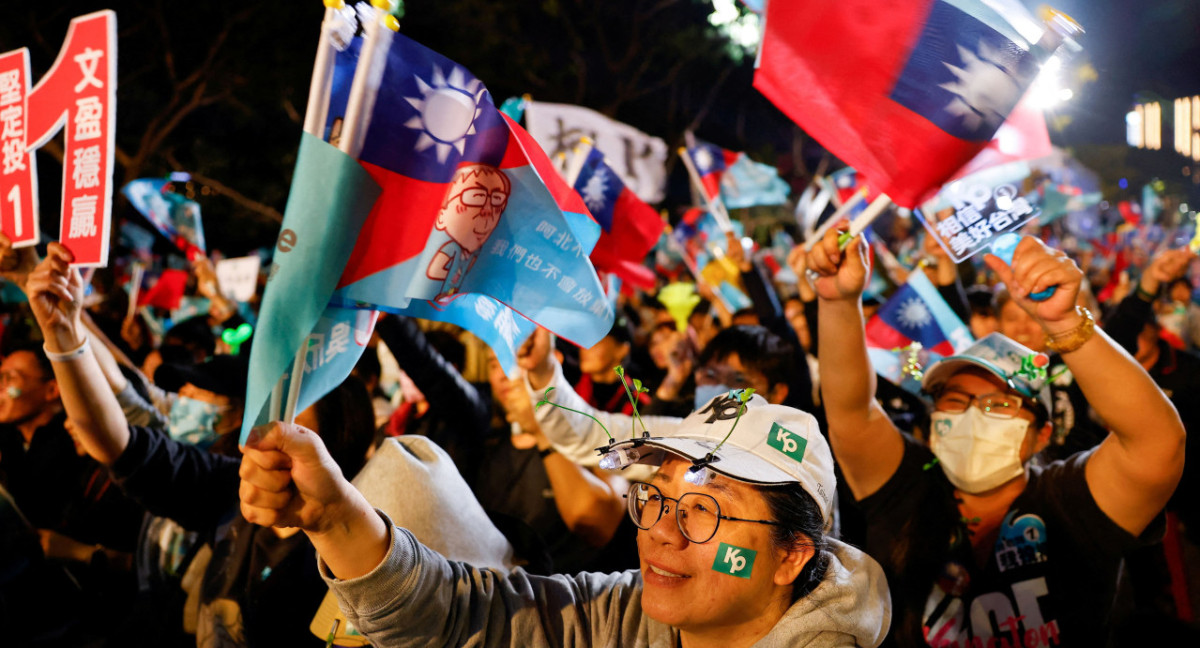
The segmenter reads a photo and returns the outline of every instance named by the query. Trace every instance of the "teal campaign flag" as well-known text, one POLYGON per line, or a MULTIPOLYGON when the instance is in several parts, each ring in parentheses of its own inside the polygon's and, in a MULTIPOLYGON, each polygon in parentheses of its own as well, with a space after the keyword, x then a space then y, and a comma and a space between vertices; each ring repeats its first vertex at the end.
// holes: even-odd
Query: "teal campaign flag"
MULTIPOLYGON (((297 351, 305 344, 311 360, 319 351, 321 362, 305 363, 310 372, 323 366, 328 357, 330 370, 344 366, 341 356, 356 351, 361 355, 361 347, 353 342, 353 328, 359 324, 358 314, 327 310, 329 301, 365 221, 381 190, 357 161, 322 140, 306 133, 302 137, 291 189, 259 315, 258 330, 251 352, 245 414, 241 434, 243 444, 253 424, 279 414, 265 412, 272 389, 283 375, 290 370, 297 351), (341 348, 344 333, 346 346, 341 348)), ((343 375, 334 382, 331 378, 313 382, 314 386, 339 383, 343 375)), ((316 401, 309 391, 309 396, 298 404, 299 412, 305 400, 316 401)))
POLYGON ((727 170, 720 183, 722 200, 728 208, 740 208, 761 205, 781 205, 786 203, 790 192, 790 187, 778 174, 777 169, 769 165, 753 161, 743 152, 727 170))

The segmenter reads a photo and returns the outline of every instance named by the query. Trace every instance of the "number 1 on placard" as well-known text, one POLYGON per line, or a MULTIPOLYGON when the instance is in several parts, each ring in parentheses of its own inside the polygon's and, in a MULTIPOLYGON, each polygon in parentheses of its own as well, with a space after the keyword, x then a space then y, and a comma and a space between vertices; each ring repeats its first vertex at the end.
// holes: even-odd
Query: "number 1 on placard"
POLYGON ((6 198, 13 204, 13 214, 15 233, 15 237, 20 238, 23 234, 20 197, 20 186, 13 186, 6 198))

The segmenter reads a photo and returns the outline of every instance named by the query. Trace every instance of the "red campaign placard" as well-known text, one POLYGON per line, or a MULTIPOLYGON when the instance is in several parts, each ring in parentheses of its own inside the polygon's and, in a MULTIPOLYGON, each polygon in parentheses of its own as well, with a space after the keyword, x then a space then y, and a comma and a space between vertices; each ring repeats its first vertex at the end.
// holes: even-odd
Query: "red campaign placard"
POLYGON ((102 267, 107 265, 114 163, 116 97, 116 14, 108 9, 72 19, 56 61, 28 95, 27 140, 31 149, 41 147, 64 127, 64 170, 60 241, 74 254, 76 266, 102 267))
POLYGON ((28 104, 27 100, 30 72, 28 50, 24 48, 0 54, 0 228, 9 238, 15 247, 35 245, 39 241, 36 172, 33 153, 28 151, 27 142, 28 104))

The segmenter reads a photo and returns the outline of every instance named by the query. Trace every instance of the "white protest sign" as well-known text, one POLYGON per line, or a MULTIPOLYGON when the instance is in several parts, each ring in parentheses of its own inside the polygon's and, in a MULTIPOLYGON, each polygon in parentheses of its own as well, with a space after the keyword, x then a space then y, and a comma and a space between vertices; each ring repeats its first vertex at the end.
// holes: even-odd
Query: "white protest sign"
POLYGON ((645 202, 653 204, 661 201, 665 194, 666 173, 665 166, 669 149, 662 139, 648 135, 633 127, 611 119, 591 109, 572 105, 527 101, 525 113, 526 129, 552 159, 560 153, 568 154, 579 145, 582 137, 588 137, 629 189, 645 202))
POLYGON ((993 167, 945 185, 937 195, 914 211, 929 232, 950 255, 956 264, 989 247, 992 241, 1000 234, 1015 231, 1040 214, 1040 210, 1020 194, 1024 180, 1032 174, 1027 162, 1019 161, 993 167))
POLYGON ((241 302, 247 302, 252 299, 257 289, 257 284, 261 263, 260 257, 254 255, 245 257, 226 259, 219 261, 215 264, 215 271, 223 296, 241 302))

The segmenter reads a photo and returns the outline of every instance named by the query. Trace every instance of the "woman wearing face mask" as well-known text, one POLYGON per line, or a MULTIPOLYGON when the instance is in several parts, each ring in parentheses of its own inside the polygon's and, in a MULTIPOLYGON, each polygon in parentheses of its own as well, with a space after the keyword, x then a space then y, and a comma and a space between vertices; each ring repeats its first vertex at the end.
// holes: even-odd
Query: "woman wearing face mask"
POLYGON ((458 645, 543 647, 560 645, 755 648, 776 647, 877 646, 890 623, 890 607, 879 565, 856 549, 827 536, 836 481, 830 452, 811 414, 731 391, 712 400, 670 432, 617 443, 614 447, 659 470, 648 483, 633 482, 627 495, 629 516, 639 528, 637 543, 641 569, 612 574, 532 576, 519 569, 507 576, 444 559, 374 509, 334 468, 319 440, 298 426, 276 423, 256 429, 244 449, 241 496, 243 514, 255 523, 303 528, 320 554, 322 571, 350 622, 377 647, 458 645))
POLYGON ((898 608, 892 638, 896 645, 1105 646, 1123 555, 1153 537, 1152 525, 1179 480, 1183 464, 1184 430, 1173 407, 1145 372, 1092 323, 1091 314, 1075 305, 1083 274, 1063 253, 1027 236, 1019 243, 1011 267, 990 254, 984 260, 1010 289, 1015 303, 1036 321, 1049 349, 1059 352, 1092 406, 1112 430, 1099 446, 1042 467, 1027 463, 1049 438, 1047 358, 997 333, 928 368, 923 386, 934 397, 929 449, 899 431, 873 400, 873 375, 867 355, 859 302, 867 272, 860 240, 842 252, 834 230, 809 254, 808 266, 819 273, 821 365, 839 369, 823 375, 822 385, 831 443, 849 487, 868 518, 866 550, 883 564, 898 608), (1028 297, 1056 285, 1054 295, 1041 302, 1028 297))
MULTIPOLYGON (((41 329, 68 416, 77 423, 78 439, 90 456, 108 468, 116 484, 153 514, 172 518, 185 528, 199 532, 212 546, 212 559, 202 574, 196 630, 198 646, 319 646, 324 644, 308 631, 308 622, 327 590, 316 574, 314 551, 305 536, 293 530, 257 528, 236 512, 239 460, 212 453, 154 431, 128 424, 96 357, 80 319, 82 281, 77 270, 69 269, 70 253, 58 243, 50 243, 48 255, 29 276, 26 287, 31 307, 41 329)), ((374 433, 372 406, 363 384, 352 377, 296 417, 298 422, 320 435, 331 448, 330 466, 352 477, 361 468, 374 433)), ((216 412, 206 407, 189 410, 209 422, 217 430, 216 412)))

